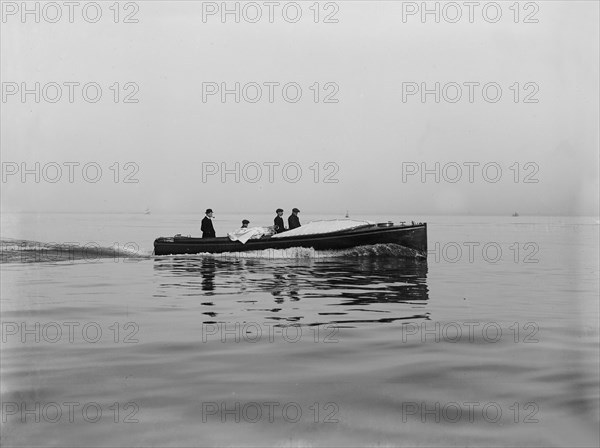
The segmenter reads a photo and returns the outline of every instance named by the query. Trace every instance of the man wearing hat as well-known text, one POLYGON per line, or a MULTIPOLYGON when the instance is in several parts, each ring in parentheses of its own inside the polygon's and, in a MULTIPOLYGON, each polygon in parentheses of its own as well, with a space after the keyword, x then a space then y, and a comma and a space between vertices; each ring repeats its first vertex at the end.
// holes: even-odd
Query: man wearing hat
POLYGON ((284 222, 282 218, 283 214, 283 209, 279 208, 276 211, 277 215, 274 219, 275 230, 277 234, 285 231, 284 222))
POLYGON ((301 226, 299 219, 298 214, 300 210, 296 208, 292 208, 292 213, 288 218, 289 230, 296 228, 301 226))
POLYGON ((244 219, 243 221, 242 219, 242 224, 241 228, 243 229, 244 228, 248 228, 248 223, 249 225, 250 221, 246 219, 244 219))
POLYGON ((209 208, 206 211, 206 216, 202 219, 201 228, 202 234, 202 238, 215 238, 216 234, 211 220, 213 217, 213 210, 209 208))

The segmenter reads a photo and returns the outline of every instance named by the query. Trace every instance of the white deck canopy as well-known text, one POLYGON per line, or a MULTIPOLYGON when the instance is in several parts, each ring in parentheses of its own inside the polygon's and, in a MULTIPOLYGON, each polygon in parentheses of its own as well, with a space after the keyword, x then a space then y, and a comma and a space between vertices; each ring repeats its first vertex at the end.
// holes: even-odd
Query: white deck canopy
POLYGON ((298 228, 273 235, 272 238, 283 238, 295 236, 311 235, 316 234, 330 233, 344 230, 348 230, 367 225, 372 225, 376 223, 368 221, 345 219, 340 219, 336 220, 331 220, 313 221, 298 228))

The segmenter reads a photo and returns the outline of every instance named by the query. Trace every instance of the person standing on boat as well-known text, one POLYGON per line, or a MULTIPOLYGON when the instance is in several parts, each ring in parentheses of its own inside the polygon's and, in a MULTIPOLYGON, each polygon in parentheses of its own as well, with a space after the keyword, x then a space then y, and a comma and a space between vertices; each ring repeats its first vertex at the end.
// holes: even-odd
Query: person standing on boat
POLYGON ((206 211, 206 216, 202 219, 201 228, 202 234, 202 238, 215 238, 216 236, 212 221, 213 215, 213 210, 209 208, 206 211))
POLYGON ((274 222, 276 233, 281 233, 285 231, 284 222, 282 217, 283 215, 283 209, 279 208, 276 211, 277 215, 274 219, 274 222))
POLYGON ((291 230, 295 228, 301 227, 301 225, 299 219, 298 214, 300 210, 296 208, 292 208, 292 213, 288 218, 289 230, 291 230))
POLYGON ((242 229, 247 228, 248 228, 248 223, 249 225, 250 221, 246 219, 245 218, 242 222, 242 226, 241 227, 242 229))

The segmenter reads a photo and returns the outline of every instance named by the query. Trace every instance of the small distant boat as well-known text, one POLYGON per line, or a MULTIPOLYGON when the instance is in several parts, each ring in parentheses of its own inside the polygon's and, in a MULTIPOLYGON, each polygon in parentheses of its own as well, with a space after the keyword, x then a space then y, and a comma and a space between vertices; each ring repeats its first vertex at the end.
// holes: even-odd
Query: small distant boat
POLYGON ((345 218, 349 218, 349 212, 347 209, 345 216, 345 218))
POLYGON ((520 215, 516 212, 515 211, 512 215, 512 217, 517 217, 520 215))
POLYGON ((145 215, 150 215, 151 213, 151 212, 150 208, 146 208, 146 210, 144 212, 145 215))
POLYGON ((316 250, 330 250, 343 249, 380 244, 395 244, 411 250, 415 257, 427 257, 427 223, 419 223, 408 225, 395 225, 391 222, 384 223, 370 223, 342 230, 301 235, 291 234, 285 237, 285 233, 271 236, 266 235, 256 239, 250 239, 244 244, 238 241, 231 241, 229 237, 201 238, 177 235, 173 237, 160 237, 154 240, 154 255, 164 255, 258 251, 268 249, 286 249, 295 247, 312 248, 316 250))

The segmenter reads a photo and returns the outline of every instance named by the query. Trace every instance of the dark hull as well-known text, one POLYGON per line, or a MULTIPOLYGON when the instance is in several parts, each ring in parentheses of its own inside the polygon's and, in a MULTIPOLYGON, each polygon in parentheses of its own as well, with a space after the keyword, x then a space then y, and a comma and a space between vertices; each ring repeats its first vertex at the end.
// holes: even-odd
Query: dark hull
POLYGON ((313 248, 317 250, 326 250, 347 249, 355 247, 379 244, 395 244, 415 251, 416 256, 427 256, 427 228, 426 223, 406 226, 367 225, 356 229, 322 234, 280 238, 264 237, 258 240, 250 240, 244 244, 232 241, 227 237, 208 238, 176 237, 166 237, 157 238, 154 242, 154 249, 155 255, 189 254, 258 251, 268 249, 285 249, 295 247, 313 248))

